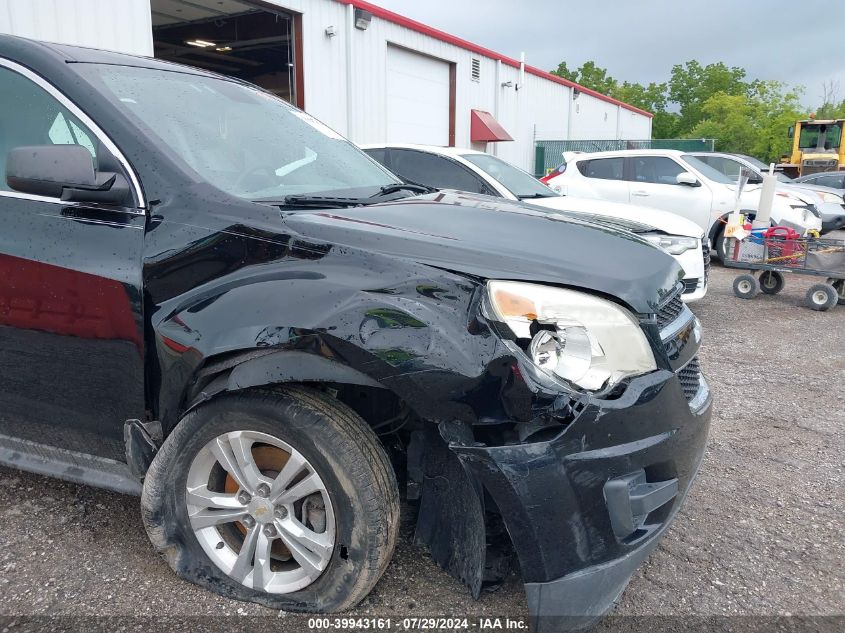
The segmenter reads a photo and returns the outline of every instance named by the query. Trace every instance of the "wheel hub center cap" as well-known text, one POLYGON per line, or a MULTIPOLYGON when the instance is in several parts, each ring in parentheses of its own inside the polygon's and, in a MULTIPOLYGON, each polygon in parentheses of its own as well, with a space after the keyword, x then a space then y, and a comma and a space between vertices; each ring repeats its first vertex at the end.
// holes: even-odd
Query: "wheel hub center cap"
POLYGON ((253 498, 246 508, 248 512, 258 523, 271 523, 274 519, 274 506, 269 500, 262 498, 253 498))

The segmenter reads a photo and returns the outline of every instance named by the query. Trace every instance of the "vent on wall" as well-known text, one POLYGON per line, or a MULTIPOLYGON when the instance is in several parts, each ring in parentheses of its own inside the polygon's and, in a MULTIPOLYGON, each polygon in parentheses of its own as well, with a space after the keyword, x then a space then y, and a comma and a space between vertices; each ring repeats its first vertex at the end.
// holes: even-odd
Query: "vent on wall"
POLYGON ((480 74, 481 70, 480 63, 480 59, 476 58, 471 58, 471 78, 473 81, 480 82, 480 74))

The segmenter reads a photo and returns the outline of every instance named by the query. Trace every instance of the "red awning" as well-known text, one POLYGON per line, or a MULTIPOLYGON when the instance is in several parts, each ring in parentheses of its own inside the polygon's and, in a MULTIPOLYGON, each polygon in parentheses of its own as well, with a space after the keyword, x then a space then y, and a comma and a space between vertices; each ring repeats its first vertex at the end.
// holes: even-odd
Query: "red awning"
POLYGON ((488 142, 511 141, 514 140, 499 123, 494 118, 489 112, 473 109, 471 112, 471 142, 488 142))

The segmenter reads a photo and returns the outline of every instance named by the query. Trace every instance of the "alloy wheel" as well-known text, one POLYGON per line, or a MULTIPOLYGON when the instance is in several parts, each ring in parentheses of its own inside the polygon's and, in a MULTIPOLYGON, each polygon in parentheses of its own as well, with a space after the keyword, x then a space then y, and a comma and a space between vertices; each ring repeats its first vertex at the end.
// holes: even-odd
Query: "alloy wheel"
POLYGON ((314 582, 328 565, 335 545, 335 518, 332 504, 324 483, 314 468, 302 454, 283 441, 271 435, 253 431, 237 431, 223 434, 210 441, 198 452, 189 469, 186 485, 186 503, 191 527, 204 551, 215 565, 236 581, 252 589, 281 594, 298 591, 314 582))

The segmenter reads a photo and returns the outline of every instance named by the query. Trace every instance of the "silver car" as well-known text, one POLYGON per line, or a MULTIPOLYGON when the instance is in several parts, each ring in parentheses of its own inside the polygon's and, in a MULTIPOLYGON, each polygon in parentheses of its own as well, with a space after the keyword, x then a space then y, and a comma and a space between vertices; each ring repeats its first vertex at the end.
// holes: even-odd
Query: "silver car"
MULTIPOLYGON (((778 189, 788 191, 813 204, 821 215, 822 225, 821 233, 825 233, 845 227, 845 202, 842 190, 823 185, 823 182, 812 182, 811 179, 825 176, 838 177, 841 186, 845 171, 828 174, 813 174, 797 180, 793 180, 781 172, 775 172, 779 182, 778 189)), ((732 179, 736 179, 743 168, 751 172, 750 184, 762 183, 762 175, 768 171, 768 165, 751 156, 717 152, 692 152, 691 154, 732 179)))

